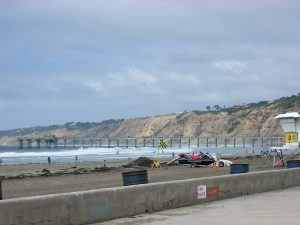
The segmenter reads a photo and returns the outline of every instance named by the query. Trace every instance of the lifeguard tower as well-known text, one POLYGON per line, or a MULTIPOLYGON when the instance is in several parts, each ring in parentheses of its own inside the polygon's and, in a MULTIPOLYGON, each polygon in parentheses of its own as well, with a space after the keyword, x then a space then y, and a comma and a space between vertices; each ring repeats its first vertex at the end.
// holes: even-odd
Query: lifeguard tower
MULTIPOLYGON (((271 147, 271 152, 276 152, 278 156, 279 156, 282 163, 284 166, 284 161, 288 160, 293 158, 300 153, 300 145, 298 137, 298 135, 300 132, 300 113, 298 112, 290 112, 288 113, 280 114, 275 117, 275 119, 279 119, 284 132, 284 137, 285 143, 283 146, 277 147, 271 147)), ((274 162, 275 167, 278 162, 274 162)))

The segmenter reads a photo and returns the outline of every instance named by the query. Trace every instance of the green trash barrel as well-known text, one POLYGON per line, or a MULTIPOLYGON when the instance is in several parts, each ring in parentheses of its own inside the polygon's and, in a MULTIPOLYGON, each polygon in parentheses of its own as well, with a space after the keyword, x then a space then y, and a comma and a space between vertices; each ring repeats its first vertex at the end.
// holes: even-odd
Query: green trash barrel
POLYGON ((293 168, 300 167, 300 160, 291 160, 287 161, 287 168, 293 168))
POLYGON ((0 181, 0 200, 3 200, 2 189, 1 179, 0 181))
POLYGON ((249 164, 231 164, 230 167, 230 174, 246 173, 249 172, 249 164))
POLYGON ((140 184, 144 184, 148 183, 148 179, 147 170, 140 170, 138 171, 123 172, 122 174, 123 180, 123 186, 126 186, 140 184))

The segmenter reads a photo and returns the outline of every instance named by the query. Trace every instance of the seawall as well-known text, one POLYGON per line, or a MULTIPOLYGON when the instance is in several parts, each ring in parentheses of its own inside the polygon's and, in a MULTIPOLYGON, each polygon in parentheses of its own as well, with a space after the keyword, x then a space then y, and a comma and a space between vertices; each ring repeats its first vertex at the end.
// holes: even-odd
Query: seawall
POLYGON ((54 194, 42 196, 28 197, 5 200, 0 201, 0 225, 20 224, 25 225, 65 225, 70 224, 74 225, 94 223, 112 219, 180 207, 217 200, 236 197, 244 195, 257 193, 275 190, 297 186, 300 186, 300 168, 288 169, 230 175, 192 179, 173 181, 141 185, 76 192, 61 194, 54 194))

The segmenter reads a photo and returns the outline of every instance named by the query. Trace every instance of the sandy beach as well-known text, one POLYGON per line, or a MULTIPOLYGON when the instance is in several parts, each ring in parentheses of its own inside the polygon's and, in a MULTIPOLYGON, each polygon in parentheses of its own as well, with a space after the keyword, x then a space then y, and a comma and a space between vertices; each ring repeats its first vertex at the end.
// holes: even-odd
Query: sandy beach
MULTIPOLYGON (((46 164, 5 165, 0 167, 0 179, 2 182, 3 198, 6 199, 28 196, 33 196, 57 193, 71 192, 85 190, 122 186, 122 172, 148 168, 148 178, 150 183, 165 181, 213 176, 229 174, 229 167, 218 168, 206 167, 200 167, 192 168, 186 165, 174 164, 171 166, 162 165, 161 168, 150 169, 149 167, 138 166, 131 160, 114 160, 116 161, 85 163, 59 163, 50 165, 46 164)), ((251 171, 269 170, 274 169, 272 166, 272 160, 253 156, 252 157, 234 158, 237 163, 248 163, 251 171)), ((284 167, 279 168, 278 169, 283 169, 284 167)))

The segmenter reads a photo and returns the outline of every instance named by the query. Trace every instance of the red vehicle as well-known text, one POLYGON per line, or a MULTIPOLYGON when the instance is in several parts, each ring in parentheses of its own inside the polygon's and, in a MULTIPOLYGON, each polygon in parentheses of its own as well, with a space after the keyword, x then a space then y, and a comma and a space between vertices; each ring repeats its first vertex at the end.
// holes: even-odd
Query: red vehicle
POLYGON ((183 153, 179 154, 178 162, 181 164, 201 165, 209 165, 215 162, 215 159, 208 153, 203 153, 201 151, 199 155, 195 155, 187 153, 183 153))

